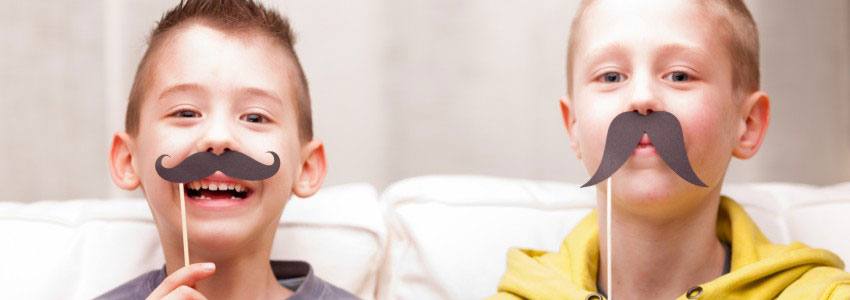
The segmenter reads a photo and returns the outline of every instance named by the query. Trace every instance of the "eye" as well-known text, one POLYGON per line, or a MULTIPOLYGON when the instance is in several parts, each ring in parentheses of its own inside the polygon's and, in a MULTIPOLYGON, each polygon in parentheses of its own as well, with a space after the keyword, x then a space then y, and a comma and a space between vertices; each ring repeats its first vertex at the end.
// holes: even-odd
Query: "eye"
POLYGON ((200 117, 200 113, 199 113, 195 111, 183 109, 172 114, 172 116, 180 118, 195 118, 200 117))
POLYGON ((676 82, 682 82, 689 81, 690 77, 687 73, 679 71, 674 71, 676 72, 672 72, 666 77, 670 80, 676 82))
POLYGON ((248 122, 255 123, 265 123, 268 121, 266 117, 260 114, 254 113, 249 113, 251 114, 247 114, 243 115, 241 119, 248 122))
POLYGON ((605 83, 611 83, 620 82, 624 80, 625 80, 625 75, 618 72, 607 72, 603 74, 597 79, 605 83))

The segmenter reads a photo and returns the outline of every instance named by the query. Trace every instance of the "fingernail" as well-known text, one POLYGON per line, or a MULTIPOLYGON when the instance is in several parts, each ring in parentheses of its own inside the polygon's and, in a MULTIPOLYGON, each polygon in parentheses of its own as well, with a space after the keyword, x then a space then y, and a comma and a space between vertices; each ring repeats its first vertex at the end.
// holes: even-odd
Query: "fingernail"
POLYGON ((201 268, 205 271, 211 271, 215 270, 215 264, 210 262, 206 262, 208 263, 203 263, 201 264, 201 268))

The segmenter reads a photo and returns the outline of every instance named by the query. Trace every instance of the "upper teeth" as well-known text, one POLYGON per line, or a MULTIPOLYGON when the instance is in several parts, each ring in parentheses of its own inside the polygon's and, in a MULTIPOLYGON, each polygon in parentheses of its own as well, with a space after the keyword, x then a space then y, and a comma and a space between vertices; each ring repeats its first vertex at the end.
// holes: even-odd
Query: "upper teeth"
POLYGON ((215 183, 194 181, 188 184, 189 188, 196 190, 203 189, 214 191, 219 191, 233 190, 239 192, 245 191, 245 187, 240 184, 228 183, 215 183))

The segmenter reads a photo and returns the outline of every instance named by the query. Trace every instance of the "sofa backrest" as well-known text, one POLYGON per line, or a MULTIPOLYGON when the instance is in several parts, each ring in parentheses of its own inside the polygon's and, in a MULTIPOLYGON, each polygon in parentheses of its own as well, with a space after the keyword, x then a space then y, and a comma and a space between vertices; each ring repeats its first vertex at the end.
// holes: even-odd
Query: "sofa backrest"
MULTIPOLYGON (((579 189, 577 184, 474 176, 427 176, 402 180, 388 187, 379 197, 372 185, 358 184, 327 187, 309 199, 293 199, 285 209, 273 247, 272 259, 297 259, 309 261, 319 276, 366 299, 479 299, 494 293, 505 267, 505 253, 512 246, 555 251, 571 228, 595 206, 593 188, 579 189)), ((0 235, 4 242, 0 249, 0 299, 90 299, 144 272, 161 267, 163 260, 157 233, 144 199, 82 200, 46 201, 29 204, 0 202, 0 235)), ((801 241, 811 246, 830 249, 850 262, 850 187, 850 183, 825 187, 775 183, 730 185, 723 192, 741 203, 767 236, 775 242, 801 241)))
MULTIPOLYGON (((44 201, 31 204, 0 202, 0 235, 4 243, 0 247, 0 299, 91 299, 145 272, 162 267, 164 262, 156 229, 146 202, 142 199, 82 200, 44 201)), ((310 262, 318 276, 365 299, 374 298, 378 268, 383 264, 386 241, 386 227, 381 216, 375 189, 366 183, 323 188, 319 193, 307 199, 293 198, 285 208, 273 247, 272 259, 298 259, 310 262)))
MULTIPOLYGON (((498 282, 505 269, 506 252, 511 246, 556 251, 571 228, 595 206, 595 190, 591 188, 580 189, 577 184, 472 176, 427 176, 400 181, 389 187, 382 195, 381 203, 385 206, 385 218, 389 227, 389 258, 381 273, 379 294, 381 299, 480 299, 495 293, 498 282)), ((794 184, 767 183, 759 184, 728 185, 722 192, 741 203, 766 235, 775 242, 801 241, 811 246, 830 249, 846 261, 850 260, 850 183, 826 187, 818 187, 794 184)))

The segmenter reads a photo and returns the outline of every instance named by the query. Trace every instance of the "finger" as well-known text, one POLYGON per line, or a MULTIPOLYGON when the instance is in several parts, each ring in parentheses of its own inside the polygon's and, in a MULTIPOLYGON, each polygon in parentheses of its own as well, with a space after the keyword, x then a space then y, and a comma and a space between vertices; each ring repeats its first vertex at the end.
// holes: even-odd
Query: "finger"
POLYGON ((178 287, 163 298, 161 300, 206 300, 208 299, 196 290, 190 287, 184 285, 178 287))
POLYGON ((212 263, 196 263, 179 269, 164 279, 162 283, 149 295, 147 299, 161 299, 174 290, 181 286, 191 286, 195 284, 195 282, 202 280, 212 275, 215 270, 215 265, 212 263))

